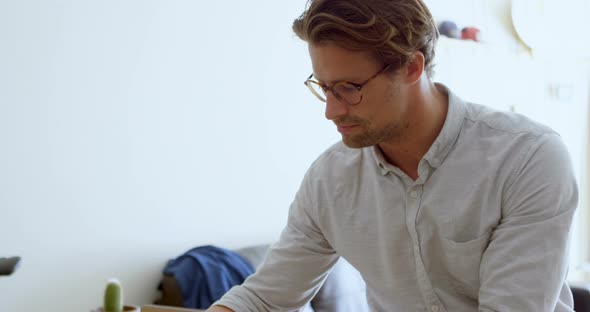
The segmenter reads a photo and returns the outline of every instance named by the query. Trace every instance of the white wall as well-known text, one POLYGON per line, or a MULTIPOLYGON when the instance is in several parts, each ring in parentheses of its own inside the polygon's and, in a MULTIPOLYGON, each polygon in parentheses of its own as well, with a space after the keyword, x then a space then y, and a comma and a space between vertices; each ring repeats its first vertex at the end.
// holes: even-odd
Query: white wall
MULTIPOLYGON (((322 150, 340 138, 324 117, 322 104, 312 98, 302 83, 311 70, 305 45, 291 33, 291 21, 303 11, 305 1, 164 1, 82 1, 0 0, 0 256, 22 255, 22 266, 13 277, 0 278, 0 311, 86 311, 100 304, 104 283, 108 277, 119 277, 126 288, 127 303, 140 304, 153 300, 161 269, 167 260, 196 245, 213 244, 231 248, 275 240, 285 222, 288 206, 308 165, 322 150)), ((486 84, 466 85, 458 73, 469 68, 456 55, 470 56, 475 63, 480 50, 467 43, 442 41, 438 80, 446 81, 469 100, 488 93, 480 101, 503 108, 528 100, 520 86, 501 81, 504 93, 492 93, 486 84), (507 104, 511 94, 524 101, 507 104)), ((506 15, 508 0, 494 0, 479 6, 477 1, 452 3, 467 24, 474 13, 483 16, 491 43, 505 42, 504 54, 517 49, 506 15)), ((432 0, 433 12, 437 18, 454 12, 432 0)), ((546 90, 545 80, 528 81, 540 90, 546 90)), ((562 122, 566 134, 577 130, 562 122)), ((529 110, 527 105, 519 105, 516 109, 529 110)), ((525 73, 519 79, 533 76, 525 73)))
POLYGON ((232 247, 274 240, 285 223, 288 206, 307 167, 320 152, 338 139, 337 133, 323 118, 323 106, 312 98, 302 83, 311 71, 306 46, 292 35, 291 22, 304 9, 304 1, 229 1, 16 1, 0 1, 0 256, 22 255, 22 266, 13 277, 0 278, 0 311, 86 311, 99 305, 107 277, 119 277, 126 288, 128 303, 151 302, 164 261, 196 245, 211 244, 232 247))

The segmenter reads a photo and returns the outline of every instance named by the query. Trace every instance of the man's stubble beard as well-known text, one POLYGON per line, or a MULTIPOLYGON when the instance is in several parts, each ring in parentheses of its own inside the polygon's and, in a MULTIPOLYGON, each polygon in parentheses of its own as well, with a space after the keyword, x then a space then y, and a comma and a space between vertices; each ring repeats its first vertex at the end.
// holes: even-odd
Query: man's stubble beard
POLYGON ((351 148, 362 148, 376 145, 383 142, 396 142, 403 141, 406 136, 406 131, 410 124, 406 121, 393 121, 378 129, 374 129, 370 123, 365 123, 358 126, 362 128, 362 132, 356 134, 342 135, 342 140, 345 145, 351 148))
MULTIPOLYGON (((394 143, 406 140, 409 126, 409 122, 406 117, 406 111, 398 111, 397 120, 393 120, 378 128, 377 128, 369 121, 358 118, 344 118, 347 123, 357 123, 362 130, 360 133, 347 135, 342 135, 342 140, 345 145, 351 148, 362 148, 376 145, 383 142, 387 142, 394 143)), ((394 103, 399 103, 399 96, 400 92, 399 87, 393 86, 389 90, 387 97, 394 103)))

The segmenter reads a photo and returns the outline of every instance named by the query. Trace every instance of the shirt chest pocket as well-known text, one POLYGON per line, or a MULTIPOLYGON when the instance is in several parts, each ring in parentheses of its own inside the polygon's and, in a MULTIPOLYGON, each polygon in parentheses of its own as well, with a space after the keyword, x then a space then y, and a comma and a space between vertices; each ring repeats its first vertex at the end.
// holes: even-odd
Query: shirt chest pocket
POLYGON ((441 242, 442 251, 441 262, 444 270, 450 278, 449 281, 456 291, 463 293, 475 299, 478 295, 480 285, 479 274, 481 260, 484 252, 489 242, 491 233, 489 232, 479 237, 465 242, 457 242, 449 239, 443 238, 441 242))

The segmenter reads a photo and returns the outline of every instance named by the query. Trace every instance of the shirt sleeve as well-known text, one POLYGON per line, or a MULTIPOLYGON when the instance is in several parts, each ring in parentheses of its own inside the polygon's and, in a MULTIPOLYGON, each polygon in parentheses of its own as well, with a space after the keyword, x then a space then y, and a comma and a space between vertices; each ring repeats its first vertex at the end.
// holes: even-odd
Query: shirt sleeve
POLYGON ((258 312, 263 311, 295 311, 311 300, 322 285, 329 271, 339 258, 320 230, 316 221, 317 211, 314 207, 310 196, 312 192, 310 185, 310 173, 308 172, 290 208, 287 225, 283 231, 278 242, 271 246, 265 260, 257 272, 251 276, 240 286, 234 287, 219 300, 214 305, 222 305, 239 312, 246 311, 258 312))
POLYGON ((578 193, 569 155, 559 136, 553 133, 540 136, 524 154, 522 164, 515 172, 511 181, 505 188, 502 204, 502 219, 492 234, 489 245, 483 255, 480 271, 479 311, 554 311, 566 279, 568 263, 568 239, 573 216, 578 203, 578 193))

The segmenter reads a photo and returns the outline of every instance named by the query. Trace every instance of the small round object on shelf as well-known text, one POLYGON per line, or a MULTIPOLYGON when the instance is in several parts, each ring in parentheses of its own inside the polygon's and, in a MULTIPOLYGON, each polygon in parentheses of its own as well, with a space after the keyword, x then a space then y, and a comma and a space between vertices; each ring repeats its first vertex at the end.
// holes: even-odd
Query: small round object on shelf
POLYGON ((480 41, 480 31, 478 28, 474 27, 466 27, 462 29, 461 34, 461 39, 466 40, 472 40, 478 42, 480 41))
POLYGON ((446 20, 444 21, 443 21, 439 24, 438 29, 440 34, 445 36, 451 38, 459 39, 461 36, 459 29, 456 23, 452 21, 446 20))

